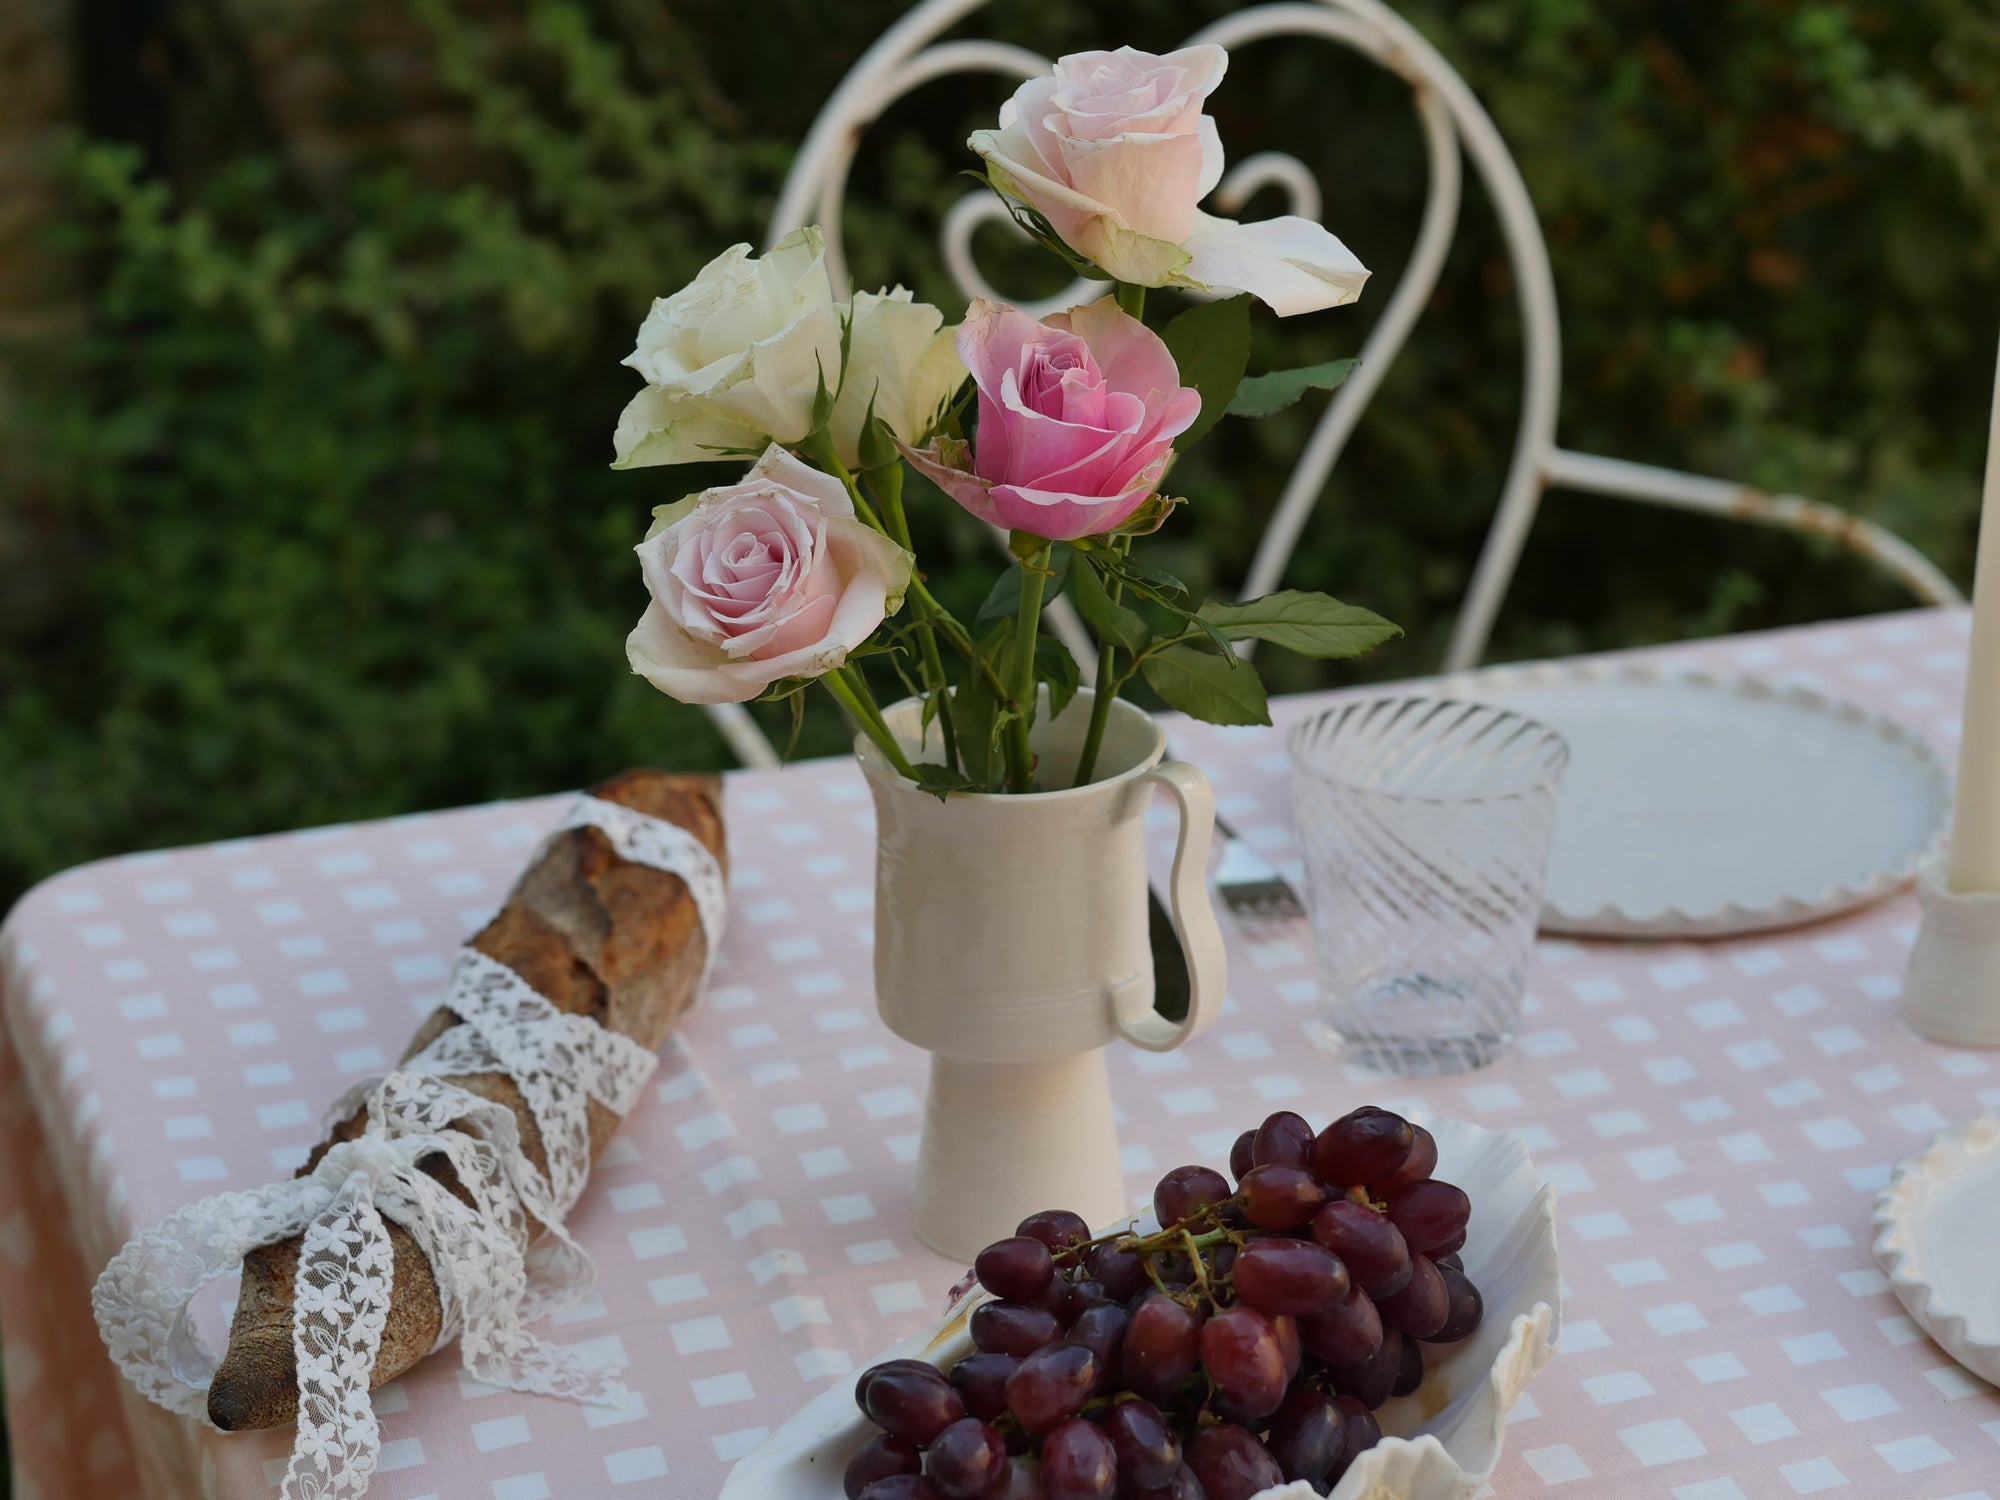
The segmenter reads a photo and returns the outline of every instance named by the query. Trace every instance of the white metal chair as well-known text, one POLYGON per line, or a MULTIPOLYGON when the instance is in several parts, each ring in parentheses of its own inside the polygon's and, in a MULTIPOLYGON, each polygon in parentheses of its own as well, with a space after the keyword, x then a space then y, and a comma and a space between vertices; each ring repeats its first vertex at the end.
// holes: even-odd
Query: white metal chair
MULTIPOLYGON (((1556 443, 1561 337, 1547 245, 1520 173, 1490 117, 1455 70, 1420 33, 1378 0, 1279 0, 1250 6, 1203 29, 1189 40, 1233 47, 1282 36, 1322 39, 1349 47, 1408 81, 1425 136, 1430 170, 1427 199, 1410 262, 1362 348, 1360 366, 1329 402, 1280 498, 1242 587, 1246 598, 1276 589, 1327 478, 1436 285, 1459 213, 1463 149, 1494 201, 1511 261, 1521 310, 1525 394, 1509 471, 1442 665, 1450 671, 1478 664, 1545 490, 1551 485, 1824 535, 1884 568, 1928 604, 1964 602, 1951 580, 1917 550, 1882 527, 1823 503, 1649 465, 1566 450, 1556 443)), ((898 98, 952 73, 987 72, 1023 80, 1046 71, 1051 61, 1019 46, 983 40, 936 40, 989 0, 924 0, 882 35, 854 66, 818 115, 789 174, 768 231, 767 244, 805 223, 818 222, 827 234, 829 269, 838 292, 847 282, 841 235, 842 206, 850 168, 865 132, 898 98)), ((1234 211, 1262 187, 1277 186, 1289 197, 1289 212, 1319 218, 1319 185, 1303 163, 1284 153, 1259 153, 1235 163, 1213 195, 1224 212, 1234 211)), ((948 213, 941 231, 943 258, 965 294, 995 296, 973 262, 972 234, 983 221, 1012 222, 994 194, 974 189, 948 213)), ((768 763, 771 752, 747 714, 740 707, 719 717, 737 753, 750 763, 768 763)), ((1093 653, 1081 624, 1059 599, 1050 621, 1085 663, 1093 653)), ((1080 282, 1037 310, 1051 310, 1101 294, 1102 288, 1080 282)))

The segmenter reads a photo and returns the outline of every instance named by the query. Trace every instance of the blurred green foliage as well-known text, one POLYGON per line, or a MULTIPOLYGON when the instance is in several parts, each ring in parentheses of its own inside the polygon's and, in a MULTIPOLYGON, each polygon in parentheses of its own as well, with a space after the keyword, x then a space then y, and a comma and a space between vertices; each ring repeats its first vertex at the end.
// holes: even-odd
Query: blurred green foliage
MULTIPOLYGON (((637 381, 617 365, 645 308, 732 240, 757 241, 794 146, 847 67, 902 8, 896 0, 523 0, 501 7, 407 0, 422 29, 391 59, 353 44, 339 17, 379 7, 204 7, 181 47, 217 46, 217 30, 284 27, 341 62, 355 141, 336 169, 306 169, 227 87, 180 84, 173 108, 201 125, 164 164, 126 144, 77 138, 63 163, 74 211, 57 231, 88 273, 88 328, 63 347, 10 350, 9 491, 0 497, 0 906, 31 879, 92 855, 571 786, 635 761, 717 767, 727 757, 706 722, 628 675, 621 643, 644 598, 630 552, 651 507, 728 471, 608 471, 611 425, 637 381), (468 144, 447 170, 414 161, 383 113, 414 73, 448 101, 468 144)), ((1966 578, 2000 296, 2000 17, 1986 0, 1417 0, 1401 7, 1466 75, 1515 151, 1548 233, 1566 330, 1565 443, 1815 495, 1882 521, 1966 578)), ((1510 272, 1491 213, 1470 183, 1461 232, 1431 307, 1338 469, 1288 581, 1334 592, 1404 623, 1408 638, 1353 667, 1270 660, 1274 689, 1434 666, 1511 452, 1520 363, 1510 272)), ((1500 656, 1561 652, 1894 607, 1902 597, 1866 567, 1801 538, 1556 493, 1548 499, 1495 643, 1500 656)), ((1424 194, 1423 148, 1401 83, 1333 47, 1291 40, 1242 49, 1215 106, 1233 160, 1267 147, 1299 151, 1327 185, 1328 221, 1378 274, 1359 308, 1259 329, 1253 370, 1353 354, 1407 254, 1424 194)), ((984 77, 929 85, 866 138, 846 228, 858 285, 901 280, 957 312, 934 247, 941 212, 965 190, 965 131, 990 119, 1007 88, 984 77)), ((1198 584, 1232 584, 1324 397, 1272 420, 1226 423, 1175 475, 1192 502, 1148 556, 1198 584)), ((1162 49, 1229 7, 1209 0, 1020 0, 989 31, 1049 52, 1127 41, 1162 49)), ((946 601, 974 608, 994 566, 980 533, 932 492, 912 491, 925 559, 946 601)), ((1044 293, 1052 280, 994 231, 983 247, 1008 291, 1044 293)), ((832 711, 815 703, 806 749, 838 745, 832 711)))

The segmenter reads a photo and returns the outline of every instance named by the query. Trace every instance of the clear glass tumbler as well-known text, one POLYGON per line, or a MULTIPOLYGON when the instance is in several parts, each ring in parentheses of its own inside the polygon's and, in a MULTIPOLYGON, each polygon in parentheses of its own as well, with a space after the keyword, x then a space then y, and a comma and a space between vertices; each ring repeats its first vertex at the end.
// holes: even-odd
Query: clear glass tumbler
POLYGON ((1517 1029, 1568 748, 1556 731, 1516 713, 1470 702, 1408 697, 1351 703, 1301 722, 1289 734, 1293 797, 1315 937, 1323 1019, 1330 1038, 1351 1061, 1397 1075, 1440 1075, 1485 1066, 1512 1044, 1517 1029))

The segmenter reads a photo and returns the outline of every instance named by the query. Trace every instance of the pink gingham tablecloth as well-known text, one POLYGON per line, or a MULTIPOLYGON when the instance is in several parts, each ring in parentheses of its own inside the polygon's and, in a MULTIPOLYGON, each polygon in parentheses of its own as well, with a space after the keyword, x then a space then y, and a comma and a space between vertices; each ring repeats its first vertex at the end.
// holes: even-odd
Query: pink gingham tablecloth
MULTIPOLYGON (((1894 1006, 1916 915, 1907 895, 1862 914, 1782 933, 1698 945, 1540 944, 1520 1045, 1483 1073, 1415 1085, 1369 1077, 1312 1046, 1315 989, 1309 940, 1232 941, 1232 1000, 1211 1033, 1174 1055, 1113 1049, 1110 1066, 1134 1200, 1179 1161, 1223 1159, 1235 1133, 1280 1106, 1321 1121, 1364 1101, 1409 1101, 1523 1135, 1560 1193, 1567 1321, 1561 1354, 1515 1412, 1495 1494, 1743 1500, 1827 1493, 1904 1500, 2000 1495, 2000 1402, 1906 1319, 1868 1252, 1870 1200, 1893 1166, 1943 1126, 2000 1103, 2000 1058, 1934 1047, 1902 1029, 1894 1006)), ((20 1496, 273 1495, 290 1432, 221 1436, 158 1413, 121 1386, 98 1344, 86 1305, 89 1281, 125 1235, 194 1197, 291 1172, 314 1141, 321 1108, 358 1075, 384 1066, 439 995, 455 946, 489 914, 566 798, 556 797, 101 862, 55 877, 21 901, 0 940, 0 1336, 20 1496)), ((600 1265, 600 1293, 551 1334, 618 1346, 631 1361, 632 1403, 610 1413, 477 1385, 447 1351, 381 1393, 380 1500, 713 1495, 730 1467, 814 1392, 934 1316, 959 1269, 918 1246, 908 1224, 925 1060, 878 1023, 870 991, 871 810, 852 766, 825 762, 731 778, 727 810, 735 863, 732 924, 710 997, 672 1040, 655 1085, 603 1159, 572 1224, 600 1265)), ((1925 612, 1649 653, 1713 670, 1808 682, 1952 740, 1961 693, 1966 616, 1925 612)), ((1273 858, 1293 852, 1280 735, 1176 726, 1176 751, 1210 771, 1226 815, 1273 858)))

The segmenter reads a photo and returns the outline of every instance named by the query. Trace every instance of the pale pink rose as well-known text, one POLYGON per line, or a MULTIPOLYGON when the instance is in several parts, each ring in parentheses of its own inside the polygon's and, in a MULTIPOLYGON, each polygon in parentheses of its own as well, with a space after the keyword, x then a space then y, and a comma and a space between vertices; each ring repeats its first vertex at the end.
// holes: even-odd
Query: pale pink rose
POLYGON ((1111 532, 1132 515, 1158 487, 1171 456, 1173 439, 1194 423, 1202 407, 1199 392, 1181 385, 1176 362, 1161 339, 1106 299, 1037 321, 1014 307, 975 299, 958 334, 957 348, 978 389, 978 426, 974 446, 939 442, 922 452, 905 448, 906 456, 966 509, 992 524, 1057 541, 1111 532))
POLYGON ((1059 59, 1050 75, 1026 81, 1000 111, 1000 130, 974 132, 968 143, 986 162, 995 189, 1041 214, 1064 243, 1117 280, 1136 285, 1248 291, 1284 316, 1352 302, 1369 274, 1337 238, 1312 221, 1288 215, 1249 224, 1208 216, 1196 208, 1223 177, 1224 156, 1218 133, 1202 104, 1223 78, 1228 56, 1220 46, 1202 44, 1162 56, 1131 49, 1073 54, 1059 59))
POLYGON ((634 670, 670 696, 688 703, 742 702, 784 678, 815 678, 844 662, 900 604, 912 573, 911 555, 857 519, 845 486, 773 445, 742 481, 702 492, 661 510, 645 541, 636 548, 652 602, 627 640, 628 658, 634 670))

